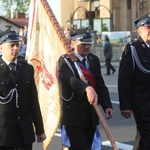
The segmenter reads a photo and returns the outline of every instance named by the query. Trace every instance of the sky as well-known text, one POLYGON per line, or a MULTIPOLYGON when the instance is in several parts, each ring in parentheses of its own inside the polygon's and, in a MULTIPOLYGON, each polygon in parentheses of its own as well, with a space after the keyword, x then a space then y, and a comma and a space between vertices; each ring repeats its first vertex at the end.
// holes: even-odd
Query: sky
MULTIPOLYGON (((55 15, 58 21, 59 18, 59 7, 56 7, 60 5, 59 4, 60 0, 47 0, 50 6, 53 11, 54 15, 55 15)), ((2 11, 1 5, 2 1, 0 0, 0 15, 3 15, 3 9, 2 11)))
POLYGON ((59 1, 61 0, 46 0, 48 1, 50 6, 53 11, 54 14, 58 21, 59 21, 59 7, 56 6, 59 6, 59 1))

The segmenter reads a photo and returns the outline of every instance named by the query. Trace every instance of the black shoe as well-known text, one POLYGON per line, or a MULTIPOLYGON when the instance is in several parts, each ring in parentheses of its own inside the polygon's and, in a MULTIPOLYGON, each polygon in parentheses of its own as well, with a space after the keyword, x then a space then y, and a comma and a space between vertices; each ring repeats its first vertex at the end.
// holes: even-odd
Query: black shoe
POLYGON ((112 74, 114 74, 116 71, 117 70, 113 70, 112 74))
POLYGON ((105 74, 103 75, 111 75, 107 73, 105 74))

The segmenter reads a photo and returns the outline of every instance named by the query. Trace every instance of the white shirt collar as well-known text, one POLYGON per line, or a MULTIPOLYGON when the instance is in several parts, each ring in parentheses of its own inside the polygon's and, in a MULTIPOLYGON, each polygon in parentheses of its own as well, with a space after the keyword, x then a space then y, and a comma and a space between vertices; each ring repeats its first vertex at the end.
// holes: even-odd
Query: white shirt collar
POLYGON ((145 44, 146 44, 149 49, 150 47, 150 45, 149 44, 145 42, 145 44))
POLYGON ((83 59, 84 58, 87 60, 87 54, 85 57, 82 57, 82 56, 75 52, 75 55, 81 62, 83 59))
MULTIPOLYGON (((2 56, 3 61, 8 65, 11 63, 12 62, 10 62, 5 58, 2 56)), ((14 59, 16 60, 12 63, 15 63, 17 66, 17 59, 14 59)))

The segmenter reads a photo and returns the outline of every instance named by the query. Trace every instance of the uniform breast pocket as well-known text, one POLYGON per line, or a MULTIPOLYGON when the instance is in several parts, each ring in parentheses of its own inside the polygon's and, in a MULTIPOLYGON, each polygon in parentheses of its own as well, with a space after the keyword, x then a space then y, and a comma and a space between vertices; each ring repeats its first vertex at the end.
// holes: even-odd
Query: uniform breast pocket
POLYGON ((0 96, 5 97, 10 91, 13 87, 14 87, 15 83, 9 80, 0 80, 0 96))
POLYGON ((0 86, 7 86, 12 84, 15 83, 9 80, 0 80, 0 86))
POLYGON ((19 82, 18 81, 18 86, 19 86, 21 90, 22 88, 22 91, 27 91, 31 89, 29 89, 31 85, 31 80, 28 78, 24 78, 19 82))
POLYGON ((8 84, 8 82, 2 81, 0 81, 0 86, 7 86, 8 84))
POLYGON ((22 84, 27 85, 31 84, 31 83, 30 79, 24 79, 26 80, 22 80, 22 84))
POLYGON ((150 69, 150 59, 145 57, 143 57, 141 61, 142 65, 147 69, 150 69))

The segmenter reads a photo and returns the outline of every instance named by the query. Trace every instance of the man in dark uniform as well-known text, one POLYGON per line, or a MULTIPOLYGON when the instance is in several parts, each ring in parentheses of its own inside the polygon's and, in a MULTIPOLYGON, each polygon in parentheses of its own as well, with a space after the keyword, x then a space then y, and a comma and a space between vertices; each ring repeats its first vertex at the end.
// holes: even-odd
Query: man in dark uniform
POLYGON ((137 127, 141 137, 140 139, 139 148, 141 150, 150 150, 150 14, 147 14, 135 21, 135 25, 137 29, 137 31, 139 35, 140 36, 138 41, 132 43, 128 43, 125 47, 123 53, 120 64, 118 80, 118 85, 119 95, 120 105, 121 115, 126 118, 130 118, 133 113, 137 126, 137 127))
POLYGON ((32 150, 32 144, 35 140, 35 135, 33 125, 34 124, 38 142, 43 142, 46 138, 44 131, 42 118, 40 108, 38 101, 37 91, 34 80, 34 72, 33 67, 23 60, 17 57, 19 52, 19 37, 17 33, 12 29, 8 29, 0 34, 0 50, 2 51, 2 55, 0 58, 0 150, 32 150))
POLYGON ((87 29, 79 29, 72 32, 70 36, 71 36, 71 40, 74 49, 74 53, 78 60, 77 63, 81 69, 84 74, 85 78, 87 79, 88 83, 83 82, 79 77, 79 75, 77 72, 77 68, 75 67, 75 63, 73 63, 68 55, 64 55, 59 58, 59 76, 61 92, 63 104, 62 107, 63 111, 62 118, 62 124, 64 127, 69 138, 70 144, 70 150, 91 150, 91 147, 95 131, 96 131, 96 127, 99 123, 97 115, 92 105, 99 102, 103 108, 108 118, 111 118, 113 114, 112 107, 107 87, 106 87, 103 79, 101 73, 100 63, 98 57, 90 53, 91 44, 93 43, 93 39, 91 35, 87 29), (82 60, 86 60, 84 61, 82 65, 82 60))

